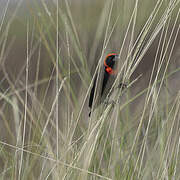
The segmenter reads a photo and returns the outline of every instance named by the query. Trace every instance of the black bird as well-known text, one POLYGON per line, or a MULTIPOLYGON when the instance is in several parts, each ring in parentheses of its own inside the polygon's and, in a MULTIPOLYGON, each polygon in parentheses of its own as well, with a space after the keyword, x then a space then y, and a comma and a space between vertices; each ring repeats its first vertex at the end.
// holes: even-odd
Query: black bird
MULTIPOLYGON (((96 86, 97 78, 97 74, 94 80, 93 86, 90 93, 89 103, 89 107, 92 108, 92 106, 95 96, 94 98, 95 93, 95 89, 97 88, 96 92, 97 95, 96 102, 94 102, 95 106, 96 106, 103 102, 108 94, 110 90, 111 89, 115 79, 116 70, 117 62, 119 58, 119 55, 115 54, 116 53, 112 53, 107 55, 104 61, 103 67, 100 73, 100 75, 98 79, 98 83, 96 86)), ((89 115, 89 117, 91 113, 90 111, 89 115)))

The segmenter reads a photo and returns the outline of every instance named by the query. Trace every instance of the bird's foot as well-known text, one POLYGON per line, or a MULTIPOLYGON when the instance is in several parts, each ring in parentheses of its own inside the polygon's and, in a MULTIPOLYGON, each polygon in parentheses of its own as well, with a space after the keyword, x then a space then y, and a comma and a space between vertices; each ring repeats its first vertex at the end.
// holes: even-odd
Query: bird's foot
POLYGON ((127 84, 125 83, 121 83, 116 87, 119 89, 125 90, 123 89, 127 88, 127 84))
POLYGON ((111 101, 105 100, 104 102, 104 106, 105 104, 106 106, 110 104, 114 105, 113 106, 117 103, 113 100, 109 100, 111 101))

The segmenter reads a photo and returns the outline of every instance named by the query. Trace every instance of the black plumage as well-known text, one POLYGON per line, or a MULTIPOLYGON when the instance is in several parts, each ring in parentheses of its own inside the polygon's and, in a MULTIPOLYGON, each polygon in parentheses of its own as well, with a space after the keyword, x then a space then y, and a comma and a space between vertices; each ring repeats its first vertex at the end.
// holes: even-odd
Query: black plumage
POLYGON ((114 54, 108 54, 105 59, 104 62, 102 69, 101 73, 100 71, 100 76, 98 80, 98 84, 96 86, 97 80, 97 74, 94 80, 92 88, 90 94, 89 103, 89 107, 92 108, 93 103, 95 94, 95 90, 97 87, 97 96, 95 104, 95 106, 99 105, 102 101, 103 102, 111 88, 113 83, 114 83, 115 76, 116 72, 116 63, 119 56, 117 54, 113 53, 114 54))

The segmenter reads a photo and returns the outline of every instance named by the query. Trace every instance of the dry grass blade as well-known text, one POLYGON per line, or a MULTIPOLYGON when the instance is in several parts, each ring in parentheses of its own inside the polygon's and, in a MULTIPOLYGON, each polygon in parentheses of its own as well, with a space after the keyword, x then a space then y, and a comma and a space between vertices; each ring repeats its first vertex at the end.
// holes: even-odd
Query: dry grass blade
POLYGON ((21 0, 16 3, 9 1, 0 3, 0 107, 0 173, 1 179, 57 179, 78 180, 101 179, 113 180, 136 179, 179 179, 180 175, 179 152, 180 140, 179 115, 180 107, 179 80, 180 66, 179 40, 180 23, 180 0, 125 1, 105 0, 97 1, 71 0, 37 1, 33 0, 26 2, 21 0), (96 103, 99 99, 101 84, 104 73, 103 59, 110 52, 119 54, 117 70, 112 83, 106 90, 108 95, 96 103), (95 88, 95 98, 93 102, 91 117, 88 116, 89 112, 88 100, 95 78, 98 82, 95 88))

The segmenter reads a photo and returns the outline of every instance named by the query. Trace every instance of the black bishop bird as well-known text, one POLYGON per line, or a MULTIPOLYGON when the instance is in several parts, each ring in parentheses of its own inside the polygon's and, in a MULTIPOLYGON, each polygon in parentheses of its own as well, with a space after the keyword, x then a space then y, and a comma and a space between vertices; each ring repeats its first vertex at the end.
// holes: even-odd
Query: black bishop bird
MULTIPOLYGON (((101 68, 99 76, 97 74, 95 77, 92 88, 90 94, 89 103, 89 107, 91 110, 93 103, 95 108, 96 107, 105 100, 112 87, 113 84, 116 77, 117 71, 116 66, 117 68, 117 63, 119 59, 119 55, 115 53, 112 53, 107 55, 104 61, 103 67, 101 68), (96 94, 96 98, 95 95, 95 93, 96 94), (97 81, 98 78, 98 83, 97 81), (95 92, 96 90, 96 93, 95 92)), ((91 111, 90 110, 89 116, 91 115, 91 111)))

